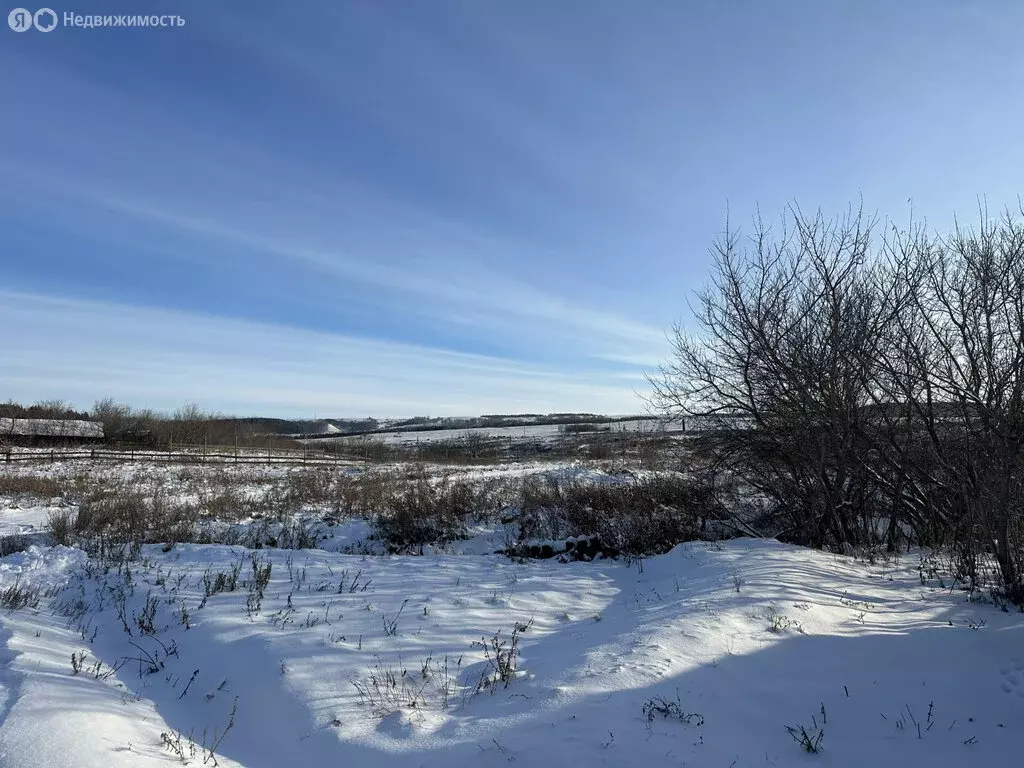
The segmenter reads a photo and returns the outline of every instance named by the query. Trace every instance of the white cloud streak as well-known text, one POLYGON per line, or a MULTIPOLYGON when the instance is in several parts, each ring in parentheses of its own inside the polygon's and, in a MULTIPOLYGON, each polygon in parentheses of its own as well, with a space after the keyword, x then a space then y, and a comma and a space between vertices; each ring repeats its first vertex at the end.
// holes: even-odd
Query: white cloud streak
MULTIPOLYGON (((160 230, 194 238, 206 245, 202 258, 218 260, 217 248, 241 248, 264 258, 256 268, 266 268, 287 285, 290 269, 315 273, 327 302, 353 292, 378 304, 381 312, 394 311, 430 319, 443 332, 445 326, 499 339, 505 346, 550 353, 571 350, 572 356, 597 360, 642 359, 653 365, 665 351, 662 329, 621 315, 608 306, 589 306, 579 300, 591 278, 579 253, 551 251, 467 224, 296 164, 291 159, 233 143, 153 109, 137 109, 120 96, 62 73, 41 71, 39 90, 73 93, 90 107, 90 114, 125 115, 125 121, 85 123, 81 132, 61 138, 47 120, 25 120, 19 130, 8 125, 5 143, 25 147, 25 153, 0 159, 4 182, 0 189, 13 199, 51 201, 56 208, 73 210, 83 222, 79 235, 128 240, 130 245, 150 249, 160 242, 160 230), (537 287, 529 277, 536 264, 564 263, 579 275, 579 289, 571 300, 559 291, 537 287), (96 226, 89 211, 105 213, 117 226, 96 226), (55 146, 58 156, 42 166, 33 159, 55 146)), ((184 248, 168 258, 196 262, 199 257, 184 248)))
POLYGON ((190 313, 0 291, 0 327, 16 330, 0 346, 0 363, 7 395, 25 400, 60 396, 85 406, 98 397, 108 396, 168 409, 192 400, 206 407, 244 413, 291 415, 461 415, 487 412, 581 410, 629 414, 642 408, 631 387, 619 374, 592 370, 566 371, 499 358, 190 313))

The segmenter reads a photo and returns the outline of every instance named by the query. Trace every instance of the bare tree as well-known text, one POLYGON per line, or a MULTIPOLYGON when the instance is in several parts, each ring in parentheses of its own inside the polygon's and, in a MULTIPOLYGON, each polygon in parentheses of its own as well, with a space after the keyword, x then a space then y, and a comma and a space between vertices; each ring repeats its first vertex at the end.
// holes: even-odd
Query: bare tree
POLYGON ((809 216, 794 206, 787 213, 777 234, 759 218, 747 243, 730 227, 715 245, 712 283, 697 294, 695 335, 675 327, 672 359, 652 380, 655 405, 676 415, 687 415, 708 426, 701 447, 771 503, 774 514, 787 522, 781 534, 817 546, 861 543, 869 534, 865 507, 875 489, 862 462, 867 449, 863 423, 880 329, 894 310, 877 291, 876 267, 869 253, 874 220, 855 210, 837 219, 827 219, 819 212, 809 216))
POLYGON ((983 212, 976 230, 958 226, 950 236, 896 251, 898 268, 912 286, 912 308, 900 318, 896 347, 886 356, 884 367, 908 407, 914 448, 904 466, 912 486, 926 493, 926 515, 934 528, 955 532, 953 539, 974 571, 974 556, 983 551, 993 552, 1004 585, 1020 585, 1024 544, 1022 484, 1024 449, 1024 225, 1010 212, 995 220, 983 212))
POLYGON ((1009 212, 996 221, 983 214, 976 230, 958 226, 949 237, 929 236, 922 224, 872 237, 876 223, 858 211, 833 220, 792 207, 777 234, 757 219, 752 237, 745 241, 730 227, 715 245, 712 282, 697 294, 695 334, 674 328, 672 358, 651 381, 657 407, 705 425, 696 449, 768 504, 772 533, 818 546, 910 541, 954 549, 967 579, 980 580, 979 564, 994 561, 1000 582, 1024 602, 1024 263, 1024 225, 1009 212))

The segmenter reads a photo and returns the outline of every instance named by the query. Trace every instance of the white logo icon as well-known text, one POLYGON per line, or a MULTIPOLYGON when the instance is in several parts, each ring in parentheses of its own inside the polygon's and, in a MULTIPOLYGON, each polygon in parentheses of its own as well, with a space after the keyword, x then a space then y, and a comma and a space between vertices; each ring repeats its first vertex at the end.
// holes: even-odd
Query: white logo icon
POLYGON ((51 32, 57 25, 57 15, 51 8, 41 8, 34 13, 33 22, 36 29, 42 32, 51 32))
POLYGON ((50 8, 41 8, 34 13, 24 8, 15 8, 8 13, 8 25, 14 32, 26 32, 34 26, 38 31, 45 32, 53 31, 58 24, 57 14, 50 8))
POLYGON ((23 8, 15 8, 9 12, 8 19, 9 27, 16 32, 25 32, 33 26, 33 15, 31 11, 23 8))

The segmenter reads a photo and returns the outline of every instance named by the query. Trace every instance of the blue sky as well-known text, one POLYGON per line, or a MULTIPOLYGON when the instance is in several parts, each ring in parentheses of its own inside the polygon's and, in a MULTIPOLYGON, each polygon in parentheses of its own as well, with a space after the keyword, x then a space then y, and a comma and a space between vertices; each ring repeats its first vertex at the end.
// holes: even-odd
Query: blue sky
POLYGON ((757 206, 773 214, 790 201, 835 212, 863 197, 866 208, 901 220, 911 210, 944 227, 955 211, 972 214, 981 195, 996 207, 1017 202, 1023 170, 1024 4, 1017 2, 683 2, 679 0, 386 0, 303 2, 248 0, 83 0, 54 10, 80 13, 178 13, 188 21, 183 28, 0 32, 0 399, 66 398, 81 406, 108 395, 137 404, 169 409, 188 401, 235 414, 397 415, 576 410, 628 413, 642 410, 643 377, 666 353, 665 329, 688 316, 687 296, 707 275, 709 246, 729 212, 745 221, 757 206))

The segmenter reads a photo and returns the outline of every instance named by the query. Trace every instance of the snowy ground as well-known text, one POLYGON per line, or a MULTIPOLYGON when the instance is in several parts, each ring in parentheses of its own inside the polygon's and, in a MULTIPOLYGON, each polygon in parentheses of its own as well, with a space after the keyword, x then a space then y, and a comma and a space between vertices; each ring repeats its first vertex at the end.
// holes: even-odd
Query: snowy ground
MULTIPOLYGON (((127 567, 101 568, 78 549, 46 546, 45 518, 60 500, 0 499, 0 535, 24 534, 29 549, 0 558, 0 596, 7 605, 24 593, 30 605, 0 612, 0 766, 145 766, 149 765, 342 766, 564 765, 568 764, 730 766, 959 766, 1015 764, 1024 727, 1024 618, 949 589, 934 570, 920 571, 918 555, 885 566, 755 539, 686 544, 632 567, 618 561, 518 563, 493 553, 496 532, 483 529, 448 552, 420 557, 346 554, 342 551, 367 535, 364 520, 340 521, 323 549, 294 551, 206 545, 147 546, 127 567), (503 684, 492 663, 495 643, 507 655, 514 634, 519 648, 503 684), (822 735, 819 754, 805 753, 786 726, 822 735)), ((127 464, 98 471, 160 477, 179 470, 127 464)), ((479 479, 537 471, 523 465, 471 470, 479 479)), ((82 467, 58 464, 33 471, 77 475, 82 467)), ((610 479, 578 465, 558 471, 610 479)))
POLYGON ((0 585, 67 585, 36 607, 7 612, 0 623, 0 761, 4 766, 173 764, 160 733, 197 742, 194 764, 202 764, 202 733, 209 745, 226 726, 237 700, 234 725, 216 751, 220 765, 417 765, 498 764, 552 765, 581 760, 614 765, 960 765, 1012 764, 1024 723, 1024 620, 930 583, 922 587, 915 563, 885 568, 769 542, 735 541, 719 546, 690 543, 644 563, 643 572, 616 562, 516 564, 496 556, 360 557, 313 551, 261 551, 260 560, 273 566, 259 613, 248 609, 251 554, 235 548, 203 546, 149 547, 129 572, 87 573, 79 550, 37 548, 3 558, 0 585), (476 642, 496 634, 507 640, 516 623, 529 623, 514 680, 478 692, 477 683, 490 668, 476 642), (366 688, 374 672, 396 674, 395 702, 361 703, 355 682, 366 688), (237 590, 204 597, 203 577, 242 565, 237 590), (820 755, 805 754, 784 728, 789 725, 825 731, 820 755), (676 703, 691 721, 644 715, 644 704, 657 697, 676 703), (138 629, 148 599, 157 606, 151 635, 138 629), (446 707, 440 666, 447 656, 450 678, 446 707), (73 675, 71 655, 85 651, 81 672, 73 675), (129 635, 118 617, 118 600, 123 593, 129 635))
MULTIPOLYGON (((394 445, 409 445, 423 442, 456 441, 469 438, 548 441, 567 435, 566 427, 581 426, 577 424, 546 424, 542 425, 525 425, 501 427, 474 427, 458 429, 441 429, 377 432, 343 438, 326 438, 330 441, 341 440, 356 442, 366 439, 394 445)), ((586 424, 599 432, 620 433, 651 433, 656 432, 677 433, 682 431, 682 423, 675 421, 664 422, 654 419, 638 419, 626 421, 586 424)), ((323 442, 324 438, 311 438, 301 441, 313 444, 323 442)))

